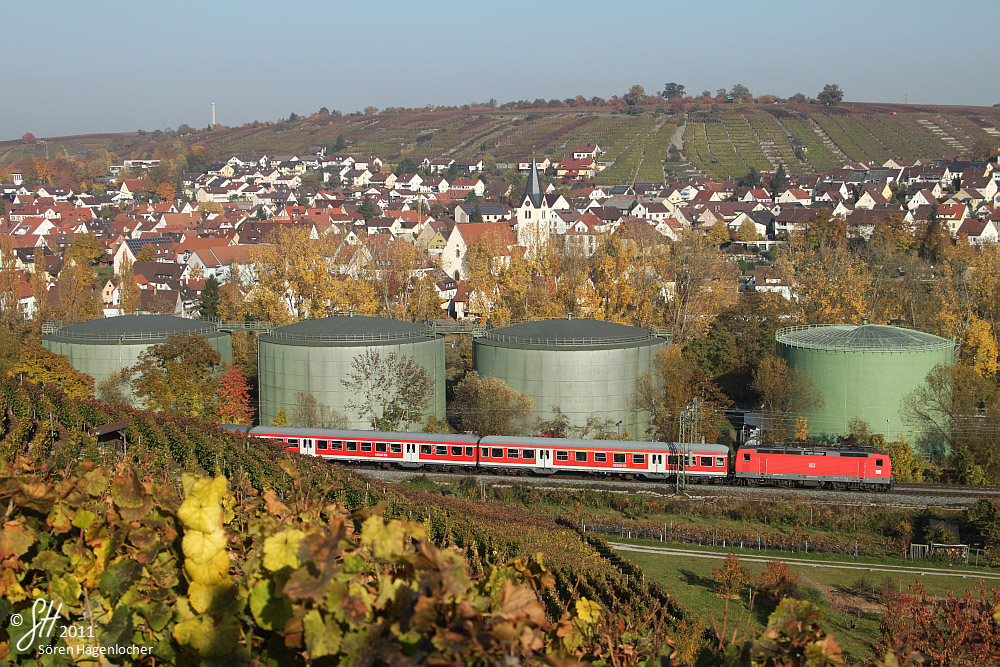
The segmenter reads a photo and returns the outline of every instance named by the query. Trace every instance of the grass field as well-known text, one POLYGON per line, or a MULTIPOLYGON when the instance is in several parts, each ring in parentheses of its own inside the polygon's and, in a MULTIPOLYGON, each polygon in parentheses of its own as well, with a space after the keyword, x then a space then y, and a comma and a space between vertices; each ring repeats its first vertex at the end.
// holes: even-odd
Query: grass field
MULTIPOLYGON (((881 574, 877 572, 851 572, 818 562, 814 565, 790 564, 792 571, 799 575, 800 597, 816 603, 822 612, 824 629, 833 634, 844 648, 849 660, 856 664, 866 663, 879 639, 879 627, 883 608, 878 602, 878 593, 890 580, 897 589, 906 590, 917 578, 902 574, 881 574), (860 588, 870 591, 862 595, 860 588)), ((721 559, 670 556, 622 550, 621 554, 640 567, 646 575, 664 587, 682 607, 696 617, 715 620, 721 625, 725 601, 715 593, 711 567, 721 565, 721 559)), ((973 576, 962 578, 934 575, 935 568, 926 568, 926 575, 919 578, 929 594, 937 596, 946 595, 949 590, 959 595, 981 581, 973 576)), ((740 600, 730 602, 729 629, 735 621, 742 627, 749 622, 748 634, 753 635, 766 625, 768 610, 759 608, 751 610, 745 594, 740 600)), ((754 578, 765 568, 765 563, 745 562, 742 563, 754 578)), ((725 550, 701 549, 683 544, 683 548, 723 556, 725 550)), ((629 543, 663 546, 657 542, 630 541, 629 543)), ((814 560, 829 560, 825 555, 814 560)))

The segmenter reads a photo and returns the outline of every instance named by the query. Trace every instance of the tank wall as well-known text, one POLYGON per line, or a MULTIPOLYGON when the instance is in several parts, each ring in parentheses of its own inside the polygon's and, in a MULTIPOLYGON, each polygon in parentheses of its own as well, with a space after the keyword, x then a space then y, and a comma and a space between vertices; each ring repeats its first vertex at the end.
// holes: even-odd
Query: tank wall
MULTIPOLYGON (((122 369, 137 364, 140 354, 153 345, 163 341, 145 341, 141 343, 97 344, 57 339, 47 339, 43 337, 42 345, 54 353, 66 355, 71 365, 77 370, 92 376, 97 384, 122 369)), ((224 362, 228 363, 232 361, 232 341, 228 333, 206 337, 212 348, 219 352, 224 362)))
MULTIPOLYGON (((291 345, 276 341, 258 340, 258 374, 260 390, 260 424, 269 424, 282 407, 290 417, 298 402, 297 397, 298 392, 311 393, 319 404, 329 407, 349 420, 349 428, 370 429, 371 425, 346 408, 353 395, 341 383, 350 376, 352 359, 370 349, 363 346, 319 346, 291 345)), ((413 358, 429 372, 432 378, 432 394, 424 420, 432 415, 441 420, 445 420, 445 345, 443 336, 436 339, 396 345, 375 346, 382 354, 394 351, 413 358)), ((412 424, 410 430, 419 430, 422 424, 412 424)))
POLYGON ((535 415, 540 420, 551 420, 553 407, 558 407, 574 426, 583 426, 591 416, 614 423, 622 419, 621 431, 638 440, 648 439, 647 430, 649 423, 647 415, 631 407, 638 375, 651 371, 655 355, 666 346, 665 342, 639 347, 598 350, 552 350, 505 347, 474 341, 474 368, 480 375, 497 377, 515 389, 530 395, 535 415))
POLYGON ((937 364, 953 364, 953 349, 899 352, 878 351, 872 352, 820 350, 797 347, 779 343, 777 347, 779 355, 787 361, 789 367, 803 371, 812 379, 824 400, 822 408, 805 414, 811 437, 827 438, 848 432, 848 421, 853 418, 863 418, 874 433, 887 433, 891 441, 902 435, 914 444, 918 435, 912 424, 905 422, 902 413, 902 404, 905 398, 924 383, 926 376, 937 364))

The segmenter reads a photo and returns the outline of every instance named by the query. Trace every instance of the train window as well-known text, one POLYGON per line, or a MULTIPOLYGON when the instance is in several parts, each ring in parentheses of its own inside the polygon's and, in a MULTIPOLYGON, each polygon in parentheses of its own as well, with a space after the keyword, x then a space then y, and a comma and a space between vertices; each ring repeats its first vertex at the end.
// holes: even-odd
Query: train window
POLYGON ((667 460, 667 464, 670 465, 676 466, 678 463, 678 455, 673 454, 669 454, 667 460))
POLYGON ((491 451, 491 457, 494 458, 503 458, 503 450, 499 448, 493 448, 491 451))
POLYGON ((522 458, 527 459, 535 459, 535 454, 534 450, 526 449, 521 451, 522 458))
POLYGON ((390 443, 389 447, 390 449, 390 453, 402 453, 402 447, 400 443, 390 443))
POLYGON ((316 448, 319 449, 328 449, 328 441, 326 440, 317 440, 316 443, 316 448))
POLYGON ((293 446, 297 446, 300 440, 296 439, 289 438, 287 441, 288 445, 293 446))
POLYGON ((462 456, 462 447, 460 446, 453 446, 449 449, 451 449, 451 456, 460 457, 462 456))
POLYGON ((428 455, 432 454, 432 448, 430 445, 422 444, 420 447, 420 453, 423 455, 428 455))
POLYGON ((357 451, 357 442, 351 441, 347 441, 346 444, 346 450, 349 451, 357 451))
POLYGON ((877 467, 881 467, 883 464, 883 459, 879 458, 875 459, 875 464, 877 467))
POLYGON ((636 464, 645 464, 645 455, 643 454, 633 454, 633 462, 636 464))
POLYGON ((375 451, 381 453, 385 453, 387 449, 387 445, 383 442, 378 442, 380 443, 375 443, 375 451))
POLYGON ((607 453, 601 452, 596 452, 594 455, 595 462, 601 463, 605 463, 607 460, 607 453))
POLYGON ((435 446, 435 454, 441 456, 447 455, 447 446, 441 445, 437 445, 439 446, 435 446))
POLYGON ((465 447, 465 456, 468 457, 473 457, 474 455, 474 447, 465 447))
POLYGON ((568 461, 569 457, 567 451, 556 451, 556 461, 568 461))
POLYGON ((516 459, 519 458, 519 451, 516 449, 508 449, 507 452, 507 457, 512 459, 516 459))
POLYGON ((481 456, 484 457, 489 457, 489 449, 484 447, 482 448, 481 449, 481 456))
POLYGON ((749 452, 745 452, 742 456, 743 456, 743 461, 747 462, 750 461, 750 454, 749 452))
POLYGON ((372 443, 368 442, 363 442, 360 447, 360 451, 365 452, 371 452, 372 450, 372 443))
POLYGON ((334 450, 338 450, 336 451, 342 450, 343 446, 343 445, 342 441, 338 441, 334 440, 335 441, 331 441, 329 449, 334 450))
POLYGON ((700 457, 700 462, 702 467, 712 467, 712 457, 700 457))
POLYGON ((716 467, 725 467, 726 465, 726 461, 725 457, 715 457, 716 467))
POLYGON ((586 452, 577 451, 575 454, 575 462, 587 462, 588 458, 588 453, 586 452))
POLYGON ((613 463, 626 463, 626 455, 623 453, 613 453, 613 463))

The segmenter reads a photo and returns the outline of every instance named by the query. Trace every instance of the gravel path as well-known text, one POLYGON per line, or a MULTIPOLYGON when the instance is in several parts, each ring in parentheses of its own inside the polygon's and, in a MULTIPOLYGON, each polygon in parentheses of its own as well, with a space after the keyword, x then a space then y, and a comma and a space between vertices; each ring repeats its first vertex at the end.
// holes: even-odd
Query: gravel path
MULTIPOLYGON (((1000 573, 996 573, 979 570, 958 570, 950 568, 946 570, 934 568, 911 566, 885 565, 817 559, 791 558, 780 557, 782 562, 802 567, 820 567, 836 569, 924 576, 928 575, 995 580, 1000 580, 1000 573)), ((647 546, 613 542, 607 543, 616 550, 679 557, 725 560, 726 554, 708 552, 699 550, 680 548, 647 546)), ((751 562, 767 562, 774 559, 774 556, 758 556, 740 553, 740 560, 751 562)))
MULTIPOLYGON (((773 487, 744 487, 720 485, 690 485, 684 494, 688 498, 699 500, 710 500, 717 497, 733 496, 750 500, 794 500, 842 506, 871 507, 886 506, 912 508, 936 507, 958 509, 970 506, 981 497, 1000 494, 1000 490, 994 488, 973 490, 954 487, 934 486, 922 492, 919 486, 911 485, 887 493, 804 489, 793 490, 773 487)), ((423 477, 435 482, 447 484, 470 476, 477 484, 498 487, 507 487, 517 485, 531 485, 543 490, 597 490, 626 494, 646 494, 661 497, 675 496, 673 484, 666 482, 612 480, 560 477, 532 477, 483 474, 471 471, 467 473, 414 472, 406 470, 358 469, 359 473, 376 480, 397 483, 423 477)))

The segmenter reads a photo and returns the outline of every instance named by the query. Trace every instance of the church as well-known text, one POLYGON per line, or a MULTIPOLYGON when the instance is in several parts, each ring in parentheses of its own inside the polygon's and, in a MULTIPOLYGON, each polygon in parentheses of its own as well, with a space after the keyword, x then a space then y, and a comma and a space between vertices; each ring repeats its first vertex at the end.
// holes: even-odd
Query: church
POLYGON ((558 220, 557 211, 569 209, 569 203, 562 195, 553 193, 546 195, 543 190, 539 176, 536 162, 532 158, 532 163, 526 187, 514 212, 516 222, 517 244, 527 249, 528 254, 532 254, 547 244, 549 236, 558 220))

